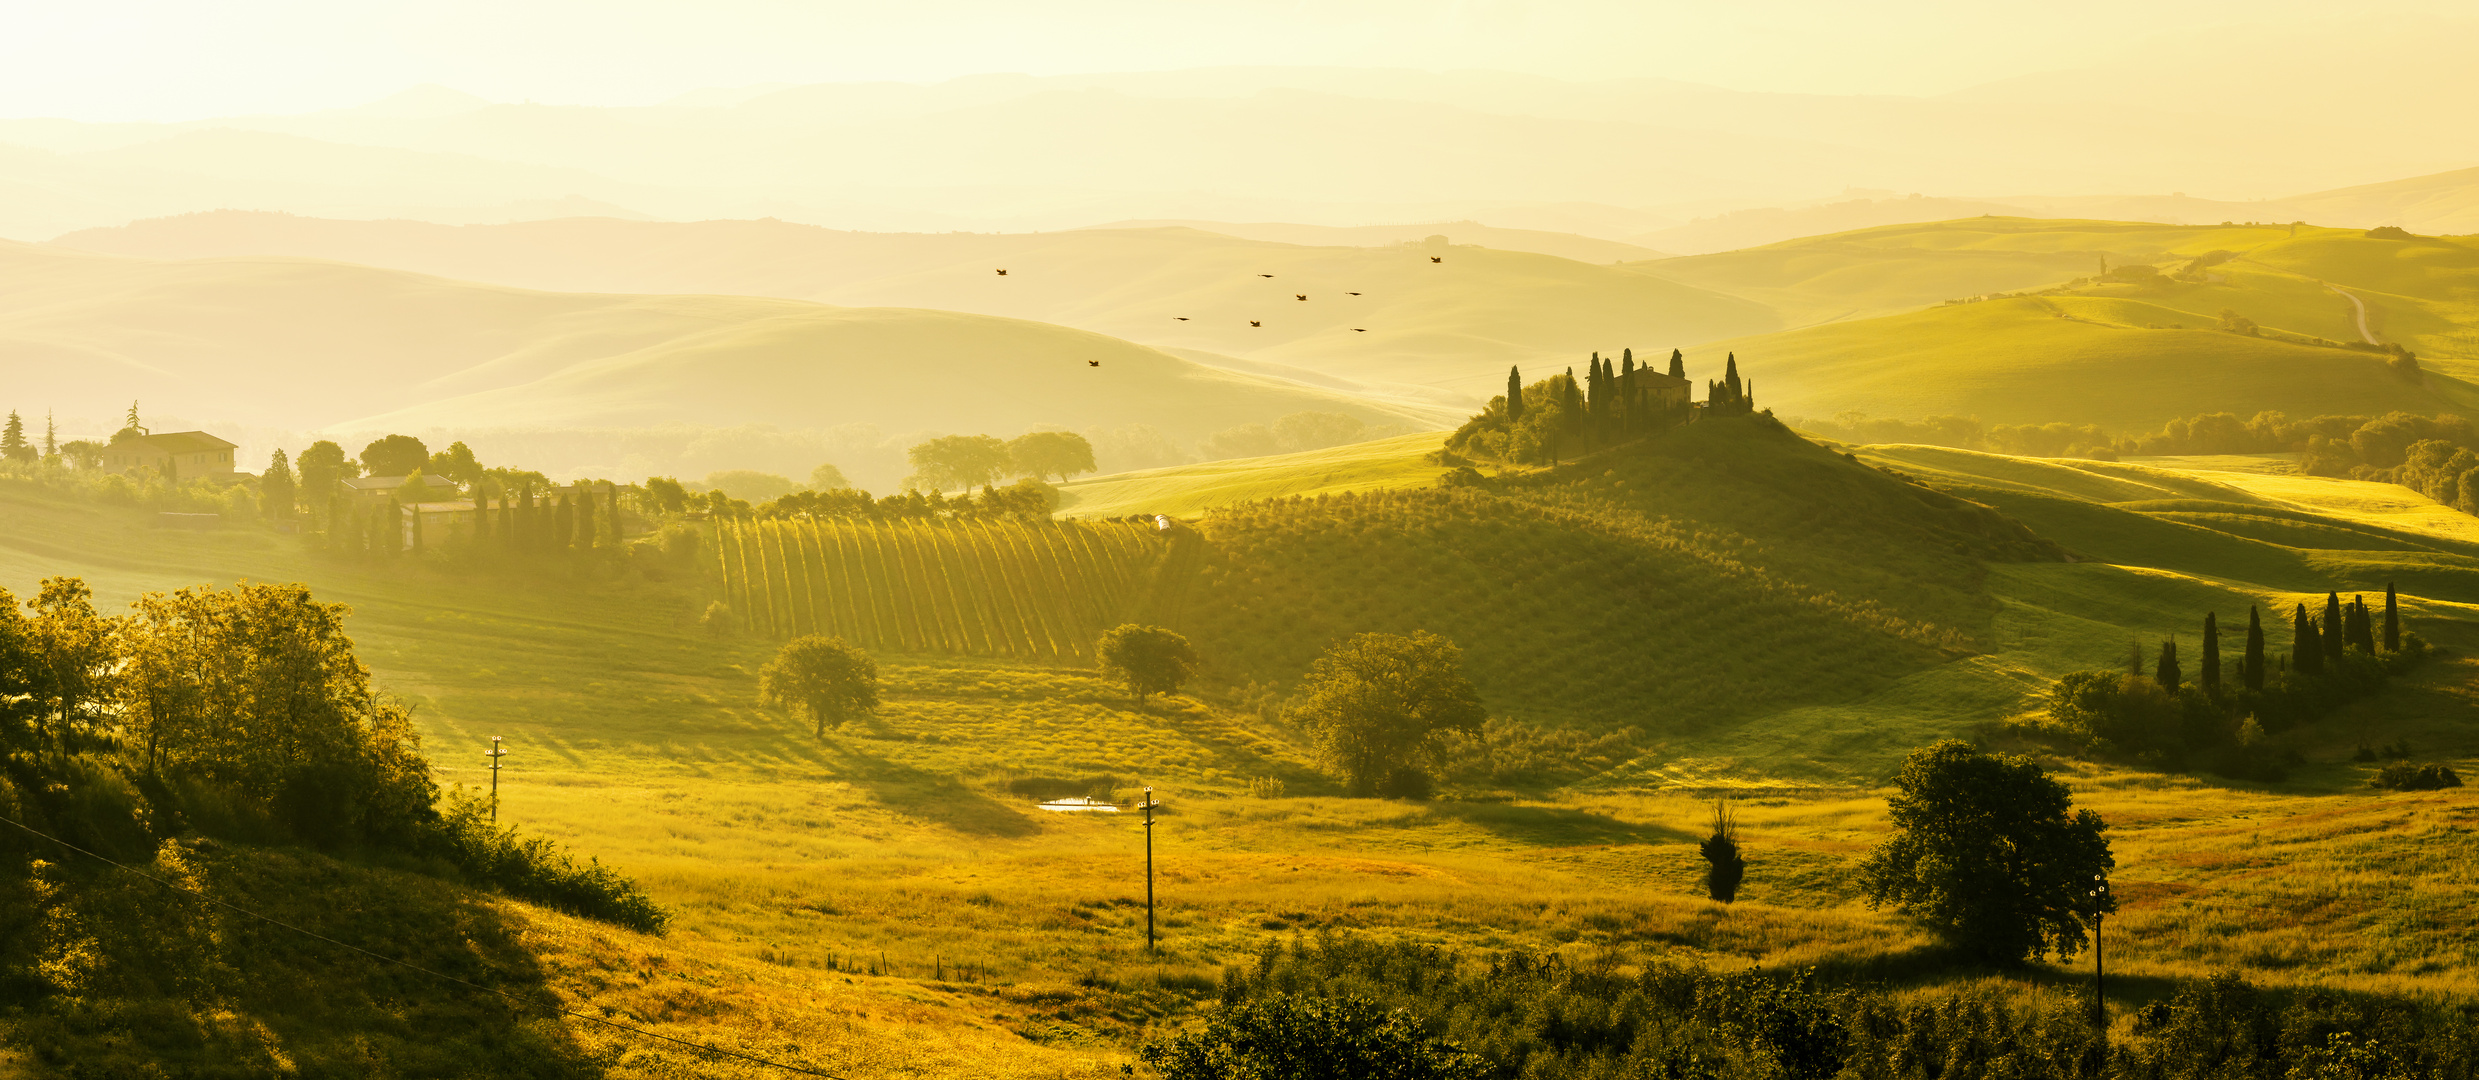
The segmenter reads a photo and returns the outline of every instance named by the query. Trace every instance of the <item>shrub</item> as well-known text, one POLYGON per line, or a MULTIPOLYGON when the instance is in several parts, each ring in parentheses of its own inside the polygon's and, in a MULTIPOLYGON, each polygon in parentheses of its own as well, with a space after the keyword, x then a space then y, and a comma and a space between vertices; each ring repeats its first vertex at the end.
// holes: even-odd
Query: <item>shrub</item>
POLYGON ((2404 761, 2384 766, 2370 781, 2371 786, 2398 791, 2428 791, 2460 787, 2464 783, 2451 768, 2442 764, 2413 765, 2404 761))
POLYGON ((1348 1080, 1380 1076, 1388 1080, 1479 1080, 1489 1074, 1484 1063, 1455 1045, 1426 1034, 1405 1010, 1384 1010, 1365 997, 1295 999, 1278 997, 1223 1006, 1202 1029, 1143 1047, 1141 1057, 1167 1080, 1348 1080))
POLYGON ((458 791, 450 791, 435 834, 444 856, 472 879, 524 899, 579 916, 598 919, 649 934, 662 934, 673 916, 637 889, 636 884, 593 858, 582 864, 547 838, 518 838, 515 829, 490 822, 488 799, 458 791))

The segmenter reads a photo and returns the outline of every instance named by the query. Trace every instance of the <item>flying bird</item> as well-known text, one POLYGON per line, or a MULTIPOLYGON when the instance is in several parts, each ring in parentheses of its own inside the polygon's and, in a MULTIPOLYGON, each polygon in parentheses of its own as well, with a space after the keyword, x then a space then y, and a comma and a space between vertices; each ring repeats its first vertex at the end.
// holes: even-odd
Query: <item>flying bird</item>
POLYGON ((1348 292, 1347 295, 1356 296, 1363 295, 1359 292, 1348 292))
POLYGON ((1295 299, 1301 301, 1307 300, 1307 296, 1304 294, 1295 294, 1295 299))
POLYGON ((1431 256, 1430 258, 1432 263, 1442 263, 1442 257, 1438 256, 1431 256))
POLYGON ((1091 367, 1097 367, 1101 366, 1101 362, 1098 360, 1089 360, 1087 364, 1091 367))
POLYGON ((1363 328, 1353 328, 1355 332, 1368 332, 1363 328))
POLYGON ((1176 321, 1190 321, 1188 317, 1175 317, 1176 321))
POLYGON ((1258 320, 1250 320, 1249 325, 1253 327, 1260 327, 1262 323, 1258 320))
POLYGON ((996 269, 995 272, 997 276, 1007 276, 1008 272, 1006 269, 996 269))

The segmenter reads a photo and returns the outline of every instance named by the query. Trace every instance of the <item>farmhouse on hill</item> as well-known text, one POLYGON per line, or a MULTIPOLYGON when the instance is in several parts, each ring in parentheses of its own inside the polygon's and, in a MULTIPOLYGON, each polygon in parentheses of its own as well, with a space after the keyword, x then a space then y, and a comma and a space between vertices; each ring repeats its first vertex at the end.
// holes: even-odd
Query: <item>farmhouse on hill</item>
POLYGON ((201 477, 216 480, 229 480, 234 476, 233 454, 236 444, 202 431, 189 431, 163 434, 132 433, 115 439, 102 452, 102 466, 105 471, 122 474, 153 472, 169 481, 201 477))

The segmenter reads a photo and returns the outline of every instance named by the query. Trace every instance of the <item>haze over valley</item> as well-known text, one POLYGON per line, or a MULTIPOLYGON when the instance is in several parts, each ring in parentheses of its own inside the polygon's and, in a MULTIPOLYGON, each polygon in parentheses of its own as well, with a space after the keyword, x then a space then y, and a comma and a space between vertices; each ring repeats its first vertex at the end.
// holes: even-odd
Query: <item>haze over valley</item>
POLYGON ((2479 841, 2479 132, 2478 21, 2453 4, 2094 0, 2073 10, 1959 4, 1039 3, 167 5, 30 10, 0 42, 0 1077, 372 1076, 1608 1080, 1643 1077, 2463 1080, 2479 1069, 2479 841))

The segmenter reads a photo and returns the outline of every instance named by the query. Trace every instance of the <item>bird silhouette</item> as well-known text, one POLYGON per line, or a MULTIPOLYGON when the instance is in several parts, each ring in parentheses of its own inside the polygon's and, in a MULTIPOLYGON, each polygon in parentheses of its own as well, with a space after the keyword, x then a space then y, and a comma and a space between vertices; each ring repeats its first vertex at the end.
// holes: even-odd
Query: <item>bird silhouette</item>
POLYGON ((1188 317, 1175 317, 1176 321, 1190 321, 1188 317))
POLYGON ((1259 276, 1262 278, 1271 278, 1275 276, 1271 274, 1261 274, 1257 276, 1259 276))
POLYGON ((1358 292, 1348 292, 1347 295, 1354 296, 1358 296, 1363 294, 1358 292))
POLYGON ((1431 263, 1442 263, 1442 257, 1438 256, 1431 256, 1431 263))
POLYGON ((995 272, 997 276, 1007 276, 1008 272, 1006 269, 996 269, 995 272))
POLYGON ((1101 366, 1101 362, 1098 360, 1089 360, 1087 364, 1091 367, 1097 367, 1101 366))
POLYGON ((1301 301, 1307 300, 1307 296, 1304 294, 1295 294, 1295 299, 1301 301))
POLYGON ((1260 327, 1262 323, 1258 320, 1250 320, 1249 325, 1253 327, 1260 327))
POLYGON ((1363 328, 1353 328, 1354 332, 1368 332, 1363 328))

